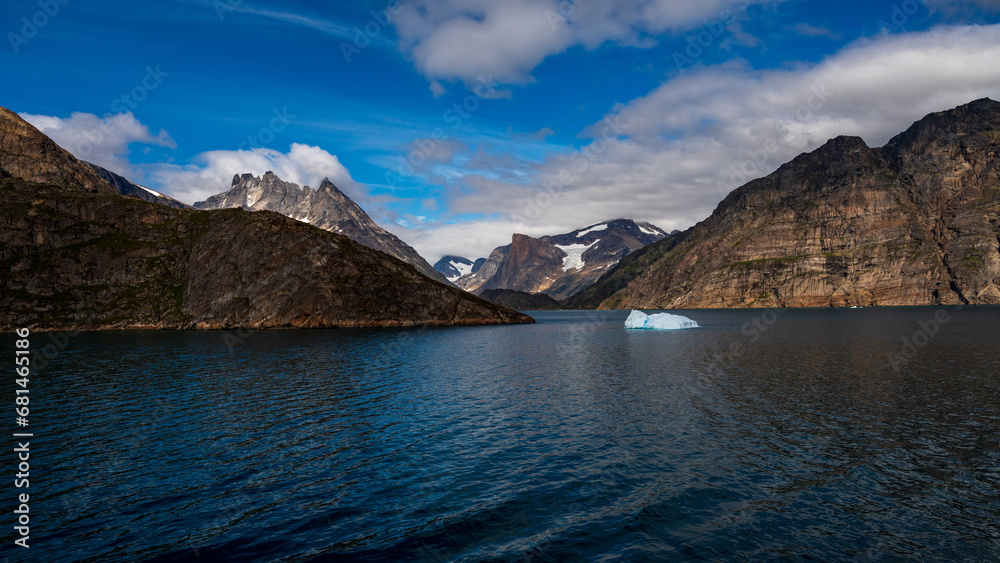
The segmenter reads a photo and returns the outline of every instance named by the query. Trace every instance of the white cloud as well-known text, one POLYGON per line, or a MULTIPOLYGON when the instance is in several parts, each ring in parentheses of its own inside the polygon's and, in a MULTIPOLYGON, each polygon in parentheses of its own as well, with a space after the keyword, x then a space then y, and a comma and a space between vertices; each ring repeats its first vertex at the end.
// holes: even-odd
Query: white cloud
POLYGON ((826 28, 814 26, 805 22, 801 22, 795 25, 794 30, 796 34, 812 37, 824 37, 835 40, 841 39, 842 35, 834 32, 826 28))
POLYGON ((880 146, 928 113, 945 110, 983 97, 1000 98, 1000 25, 937 28, 929 31, 858 41, 823 62, 794 69, 756 70, 737 62, 695 70, 668 81, 645 96, 620 106, 586 132, 593 140, 585 149, 555 156, 534 167, 529 183, 502 180, 503 175, 470 174, 460 179, 447 204, 453 213, 494 212, 505 218, 439 230, 447 245, 435 239, 435 232, 398 233, 430 258, 447 253, 476 257, 483 254, 483 242, 492 236, 493 246, 509 243, 509 224, 521 224, 519 233, 556 234, 619 216, 650 221, 664 229, 684 228, 707 217, 726 193, 752 179, 766 175, 801 152, 810 151, 837 135, 859 135, 871 146, 880 146), (556 195, 545 192, 548 185, 556 195))
POLYGON ((513 233, 520 233, 535 236, 542 236, 553 233, 545 231, 545 225, 535 225, 502 219, 492 220, 459 222, 413 228, 394 225, 391 231, 417 250, 420 255, 433 264, 443 256, 451 254, 465 257, 472 260, 487 256, 498 246, 509 244, 513 233))
POLYGON ((429 78, 435 96, 444 91, 438 80, 460 80, 471 86, 484 77, 503 83, 525 83, 531 81, 530 72, 547 57, 578 45, 593 49, 608 41, 635 46, 648 46, 654 43, 648 35, 691 28, 768 0, 705 0, 697 2, 682 0, 610 0, 599 2, 580 2, 552 0, 412 0, 395 18, 401 49, 413 59, 419 71, 429 78))
POLYGON ((129 144, 136 143, 176 148, 176 144, 166 131, 161 129, 156 136, 130 112, 100 117, 93 114, 77 112, 66 118, 21 113, 21 117, 33 125, 59 145, 78 158, 101 166, 128 178, 133 178, 135 173, 128 159, 130 153, 129 144))
POLYGON ((270 170, 283 180, 317 189, 323 178, 328 178, 353 199, 363 192, 336 156, 318 147, 295 143, 287 153, 265 148, 235 151, 229 150, 218 150, 201 153, 193 159, 194 163, 185 166, 164 164, 158 166, 149 173, 151 183, 170 196, 187 203, 202 201, 211 196, 229 190, 234 175, 248 173, 259 176, 270 170))

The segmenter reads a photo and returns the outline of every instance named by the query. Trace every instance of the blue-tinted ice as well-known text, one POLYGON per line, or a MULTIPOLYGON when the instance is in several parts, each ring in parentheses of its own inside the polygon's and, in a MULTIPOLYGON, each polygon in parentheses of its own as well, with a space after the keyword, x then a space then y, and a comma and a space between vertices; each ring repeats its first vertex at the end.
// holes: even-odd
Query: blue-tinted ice
POLYGON ((660 313, 649 315, 637 310, 633 310, 625 322, 625 329, 646 329, 673 330, 691 328, 696 328, 700 325, 695 321, 683 316, 666 313, 660 313))

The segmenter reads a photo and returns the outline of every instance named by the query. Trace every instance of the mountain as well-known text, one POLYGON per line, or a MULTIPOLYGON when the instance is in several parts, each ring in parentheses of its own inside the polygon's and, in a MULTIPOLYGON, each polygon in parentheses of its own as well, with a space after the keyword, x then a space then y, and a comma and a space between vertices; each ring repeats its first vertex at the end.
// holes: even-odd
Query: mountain
POLYGON ((726 196, 711 216, 679 237, 670 237, 645 249, 654 259, 634 264, 621 263, 618 269, 590 289, 592 298, 609 295, 600 302, 600 308, 670 308, 1000 304, 1000 103, 987 98, 951 110, 928 115, 880 148, 870 148, 858 137, 837 137, 809 154, 802 154, 766 177, 752 181, 726 196))
POLYGON ((118 194, 117 190, 101 178, 85 163, 77 159, 31 125, 14 112, 0 106, 0 178, 21 178, 29 182, 47 183, 58 186, 79 188, 93 193, 118 194))
POLYGON ((537 238, 515 233, 510 245, 496 248, 476 273, 463 276, 453 281, 461 288, 478 293, 488 289, 506 289, 531 293, 545 293, 558 301, 569 297, 591 285, 626 255, 666 236, 664 231, 648 223, 639 223, 626 219, 616 219, 560 235, 537 238))
POLYGON ((521 311, 554 310, 562 308, 560 302, 542 293, 531 293, 502 289, 487 289, 481 291, 480 297, 502 306, 521 311))
POLYGON ((52 330, 147 328, 218 328, 355 327, 529 323, 532 319, 423 276, 413 266, 344 237, 268 211, 251 213, 241 209, 205 211, 169 207, 122 195, 88 168, 12 112, 0 111, 0 331, 22 326, 52 330))
POLYGON ((443 275, 449 281, 453 281, 465 275, 477 273, 485 261, 484 257, 475 261, 463 257, 453 256, 443 256, 439 261, 434 264, 434 269, 443 275))
POLYGON ((328 179, 324 179, 316 190, 281 180, 273 172, 267 171, 262 178, 249 174, 236 175, 229 190, 211 197, 205 201, 195 203, 194 207, 200 209, 242 208, 248 210, 269 210, 313 225, 319 228, 344 235, 361 244, 388 254, 413 265, 424 275, 445 283, 445 277, 435 270, 411 247, 395 236, 376 224, 357 204, 344 194, 328 179))
POLYGON ((118 193, 128 196, 136 197, 150 202, 177 208, 191 208, 188 205, 150 189, 130 181, 123 177, 93 163, 83 162, 96 172, 99 177, 114 187, 118 193))
POLYGON ((672 250, 690 234, 691 229, 682 232, 674 230, 668 237, 629 254, 616 265, 599 278, 595 283, 560 303, 565 309, 597 309, 602 302, 624 288, 654 262, 658 261, 663 255, 672 250))

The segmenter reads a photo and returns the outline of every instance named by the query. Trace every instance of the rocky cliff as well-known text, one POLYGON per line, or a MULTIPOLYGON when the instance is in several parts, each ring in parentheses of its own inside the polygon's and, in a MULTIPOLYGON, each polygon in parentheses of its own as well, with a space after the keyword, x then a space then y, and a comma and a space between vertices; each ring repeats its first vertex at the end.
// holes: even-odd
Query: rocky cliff
MULTIPOLYGON (((601 308, 649 308, 775 307, 971 304, 1000 304, 1000 103, 985 99, 925 117, 881 148, 869 148, 860 137, 837 137, 813 152, 799 156, 765 178, 755 180, 729 194, 710 217, 686 232, 682 240, 668 239, 650 246, 647 252, 658 257, 633 276, 612 272, 627 284, 602 301, 601 308)), ((614 287, 605 282, 603 292, 614 287)))
POLYGON ((531 293, 543 293, 557 300, 562 300, 579 292, 591 285, 626 255, 666 236, 662 230, 648 223, 638 223, 625 219, 616 219, 560 235, 536 238, 520 234, 513 235, 511 244, 495 249, 475 274, 466 275, 454 281, 457 286, 479 293, 488 289, 506 289, 531 293))
POLYGON ((83 162, 96 172, 99 177, 111 185, 122 195, 136 197, 150 202, 177 208, 189 208, 191 207, 170 197, 135 183, 123 177, 93 163, 83 162))
POLYGON ((173 208, 122 195, 85 166, 10 112, 0 112, 0 324, 0 331, 25 326, 41 329, 346 327, 527 323, 532 319, 423 276, 411 265, 344 237, 268 211, 251 213, 241 209, 210 211, 173 208), (44 182, 25 180, 22 174, 44 182))
POLYGON ((317 190, 282 180, 269 170, 262 178, 247 174, 234 176, 230 190, 193 205, 198 209, 243 208, 249 210, 269 210, 347 237, 368 247, 384 252, 413 265, 424 275, 445 283, 445 277, 435 270, 410 246, 375 223, 362 208, 342 192, 328 179, 324 179, 317 190))
POLYGON ((96 193, 114 194, 118 192, 85 163, 77 159, 15 113, 0 106, 0 178, 21 178, 30 182, 46 183, 66 187, 73 187, 96 193))

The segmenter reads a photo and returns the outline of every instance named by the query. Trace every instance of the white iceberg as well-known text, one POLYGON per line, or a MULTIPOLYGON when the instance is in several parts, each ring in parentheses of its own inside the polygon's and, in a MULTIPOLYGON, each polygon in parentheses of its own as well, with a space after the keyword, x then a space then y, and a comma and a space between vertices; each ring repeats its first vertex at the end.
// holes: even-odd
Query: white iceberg
POLYGON ((625 329, 644 329, 673 330, 699 327, 696 321, 683 316, 666 313, 660 313, 649 315, 637 310, 632 310, 625 322, 625 329))

